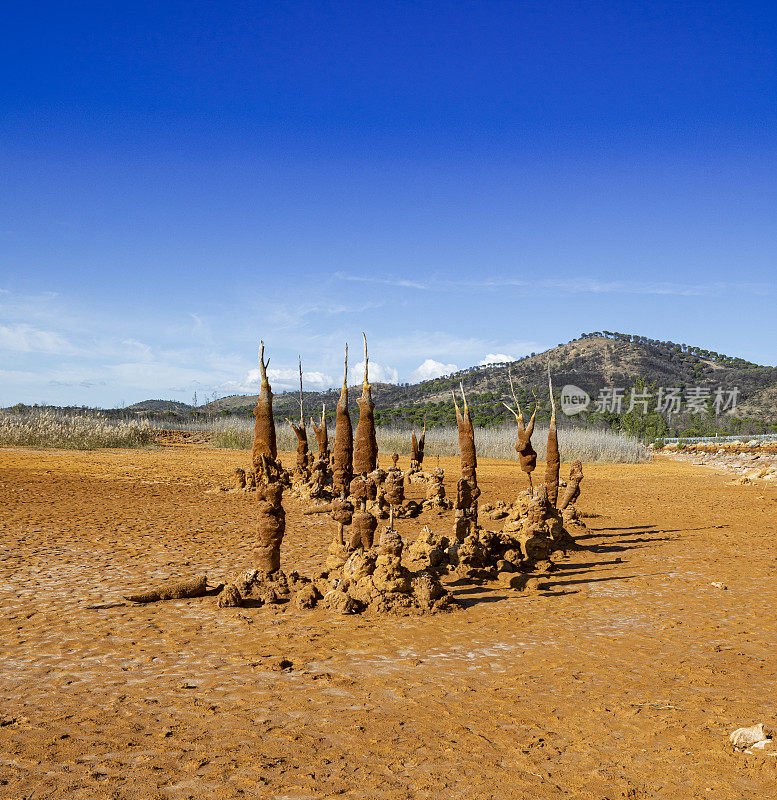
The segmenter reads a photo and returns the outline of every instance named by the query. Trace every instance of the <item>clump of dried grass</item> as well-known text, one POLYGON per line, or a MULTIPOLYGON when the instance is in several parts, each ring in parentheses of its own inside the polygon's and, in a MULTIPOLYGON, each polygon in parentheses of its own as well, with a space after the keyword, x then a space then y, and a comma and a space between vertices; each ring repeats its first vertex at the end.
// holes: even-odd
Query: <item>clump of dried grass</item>
MULTIPOLYGON (((570 427, 558 429, 558 443, 561 461, 567 463, 577 459, 586 462, 610 462, 637 463, 651 460, 650 452, 644 444, 636 439, 605 430, 570 427)), ((514 431, 513 425, 488 428, 474 428, 476 450, 480 458, 515 459, 515 453, 508 434, 514 431)), ((458 429, 453 427, 437 427, 427 429, 425 452, 427 456, 459 456, 458 429)), ((403 455, 410 455, 408 431, 404 428, 379 427, 376 432, 381 453, 397 452, 403 455)), ((548 428, 537 427, 535 433, 539 461, 545 461, 548 428)))
POLYGON ((101 448, 135 448, 150 445, 153 441, 153 430, 147 420, 111 420, 95 412, 80 414, 61 412, 49 409, 41 410, 34 409, 22 414, 12 413, 0 413, 0 446, 17 446, 87 450, 101 448))
MULTIPOLYGON (((650 450, 637 439, 605 430, 558 426, 558 443, 561 462, 566 463, 579 459, 585 463, 598 462, 638 463, 651 460, 650 450)), ((213 444, 217 447, 251 450, 252 438, 252 422, 251 418, 232 416, 205 422, 188 423, 176 426, 186 430, 214 430, 213 444)), ((479 458, 495 458, 515 460, 516 455, 510 438, 515 428, 514 424, 507 424, 488 428, 474 428, 476 450, 479 458)), ((425 457, 459 456, 458 431, 456 427, 435 427, 426 429, 425 457)), ((405 427, 381 426, 376 429, 379 452, 385 457, 395 452, 408 457, 411 453, 411 430, 405 427)), ((277 446, 279 451, 294 452, 297 442, 292 430, 287 426, 278 428, 277 446)), ((549 430, 547 426, 535 428, 534 437, 539 461, 546 461, 546 444, 549 430)))

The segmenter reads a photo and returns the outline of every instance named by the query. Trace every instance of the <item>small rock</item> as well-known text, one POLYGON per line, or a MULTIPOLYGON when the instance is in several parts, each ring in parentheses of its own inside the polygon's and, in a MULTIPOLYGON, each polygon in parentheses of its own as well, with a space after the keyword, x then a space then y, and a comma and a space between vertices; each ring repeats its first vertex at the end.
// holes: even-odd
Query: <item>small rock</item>
POLYGON ((305 585, 294 594, 293 599, 295 604, 298 609, 308 609, 313 608, 316 604, 320 595, 313 583, 305 585))
POLYGON ((500 571, 498 574, 498 579, 501 584, 509 588, 523 591, 530 577, 525 574, 505 571, 500 571))
POLYGON ((329 610, 337 613, 346 614, 353 613, 356 609, 356 605, 353 599, 344 592, 335 589, 328 592, 323 599, 323 605, 329 610))
POLYGON ((415 574, 412 579, 412 592, 417 601, 424 606, 430 607, 439 599, 447 593, 435 575, 426 571, 422 571, 415 574))
POLYGON ((275 604, 283 602, 281 595, 277 592, 275 588, 268 586, 262 586, 253 594, 253 598, 261 602, 261 604, 275 604))
POLYGON ((719 589, 723 590, 727 590, 727 586, 724 584, 720 582, 712 582, 710 585, 719 589))
POLYGON ((290 659, 282 658, 273 661, 270 665, 270 669, 277 671, 284 671, 289 670, 293 668, 293 663, 290 659))
POLYGON ((549 589, 548 584, 543 581, 540 577, 534 576, 529 576, 524 588, 524 592, 532 592, 549 589))
POLYGON ((218 596, 218 608, 235 607, 240 607, 242 604, 242 597, 240 592, 235 584, 229 583, 218 596))

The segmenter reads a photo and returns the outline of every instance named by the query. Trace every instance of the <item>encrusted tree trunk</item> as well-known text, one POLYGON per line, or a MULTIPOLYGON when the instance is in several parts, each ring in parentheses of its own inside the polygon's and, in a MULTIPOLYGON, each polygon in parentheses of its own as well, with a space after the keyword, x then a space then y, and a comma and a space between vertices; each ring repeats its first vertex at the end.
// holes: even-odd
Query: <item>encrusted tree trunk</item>
POLYGON ((296 468, 298 473, 303 473, 308 471, 308 444, 306 431, 304 424, 299 426, 287 419, 287 421, 296 434, 298 442, 296 448, 296 468))
POLYGON ((529 490, 533 493, 531 474, 536 467, 537 454, 532 447, 531 438, 534 429, 537 409, 537 402, 535 393, 535 407, 528 426, 524 426, 524 419, 514 388, 510 371, 508 372, 512 394, 517 410, 513 410, 508 404, 502 403, 515 417, 518 425, 518 434, 515 449, 518 454, 521 468, 527 475, 529 483, 529 490))
POLYGON ((519 538, 524 553, 529 564, 539 561, 543 561, 549 558, 553 547, 550 537, 550 532, 548 524, 548 519, 552 510, 548 500, 545 486, 540 486, 533 496, 526 521, 522 532, 519 538))
POLYGON ((259 513, 257 546, 254 552, 254 561, 257 569, 268 574, 278 571, 280 567, 280 551, 285 529, 285 512, 282 505, 282 497, 283 487, 280 482, 271 480, 267 459, 263 456, 262 461, 264 484, 257 488, 257 496, 259 513))
POLYGON ((463 412, 459 409, 454 392, 453 397, 456 414, 461 458, 461 478, 457 486, 456 520, 454 528, 455 535, 460 541, 477 526, 477 519, 478 499, 480 495, 476 477, 477 462, 473 427, 463 386, 460 382, 463 400, 463 412))
POLYGON ((333 499, 331 506, 331 517, 337 524, 337 537, 336 544, 342 547, 346 544, 345 540, 344 531, 345 526, 349 526, 352 522, 354 511, 353 503, 346 497, 342 497, 333 499))
POLYGON ((286 420, 295 432, 298 442, 296 449, 296 467, 298 474, 306 480, 309 472, 308 467, 308 445, 307 434, 303 414, 303 382, 301 360, 301 355, 299 361, 300 395, 299 403, 300 405, 300 422, 299 426, 296 425, 287 418, 286 420))
POLYGON ((546 462, 545 483, 549 503, 555 507, 558 500, 560 461, 557 435, 555 402, 550 371, 550 364, 548 361, 548 374, 549 388, 552 410, 548 436, 546 462))
POLYGON ((420 470, 422 466, 424 456, 425 436, 426 425, 424 420, 424 427, 420 439, 416 438, 415 431, 412 431, 411 440, 411 469, 415 469, 420 470))
POLYGON ((363 391, 361 396, 357 401, 360 411, 360 417, 355 431, 353 465, 354 473, 366 475, 373 471, 377 465, 378 449, 374 421, 374 411, 375 405, 371 396, 371 388, 368 378, 368 360, 366 336, 363 332, 364 344, 364 368, 363 391))
POLYGON ((460 383, 463 399, 463 412, 459 409, 454 392, 453 396, 456 413, 461 460, 462 476, 473 481, 476 486, 476 474, 477 462, 473 427, 462 382, 460 383))
POLYGON ((353 431, 348 409, 347 365, 348 349, 346 344, 345 355, 345 363, 343 384, 336 410, 336 422, 333 461, 333 483, 335 491, 343 497, 348 495, 353 469, 353 431))
POLYGON ((261 376, 261 386, 256 406, 253 412, 255 416, 254 437, 252 452, 252 462, 257 475, 264 474, 262 459, 263 455, 274 463, 277 457, 276 435, 272 403, 273 396, 267 376, 267 367, 270 361, 264 362, 264 344, 261 340, 259 357, 261 376))
POLYGON ((565 493, 558 507, 560 511, 566 509, 569 505, 575 503, 580 494, 580 484, 583 478, 582 463, 580 460, 574 460, 571 465, 569 477, 565 493))
POLYGON ((377 520, 374 515, 364 510, 358 510, 353 513, 350 543, 350 549, 354 550, 360 547, 366 550, 372 548, 374 541, 374 536, 377 529, 377 520))
POLYGON ((320 425, 317 427, 314 421, 311 417, 311 424, 317 441, 318 447, 319 458, 328 462, 330 456, 328 438, 328 432, 325 413, 325 405, 323 405, 321 416, 320 425))
POLYGON ((405 499, 404 488, 404 476, 399 469, 394 468, 388 472, 384 485, 385 489, 385 498, 390 506, 390 520, 389 527, 393 529, 393 523, 396 507, 402 505, 405 499))
POLYGON ((206 575, 201 575, 190 579, 181 581, 174 581, 144 592, 123 596, 127 600, 137 603, 147 603, 163 600, 193 598, 203 596, 207 590, 207 582, 206 575))

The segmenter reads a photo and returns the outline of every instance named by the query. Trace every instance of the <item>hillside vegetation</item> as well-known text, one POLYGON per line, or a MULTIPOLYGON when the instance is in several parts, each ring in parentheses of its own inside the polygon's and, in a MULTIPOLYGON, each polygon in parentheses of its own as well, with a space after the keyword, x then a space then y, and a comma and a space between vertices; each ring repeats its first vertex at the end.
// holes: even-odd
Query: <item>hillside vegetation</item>
MULTIPOLYGON (((428 428, 455 426, 455 414, 451 393, 463 382, 475 425, 483 427, 497 426, 512 419, 501 402, 510 398, 508 370, 512 376, 524 413, 533 409, 535 388, 539 402, 538 420, 549 420, 550 410, 546 371, 550 361, 557 400, 563 386, 570 383, 588 392, 592 401, 587 411, 571 418, 559 414, 563 426, 618 430, 647 440, 678 435, 753 434, 777 430, 777 369, 701 348, 629 334, 602 331, 588 334, 539 354, 533 354, 508 364, 471 367, 450 375, 414 384, 373 384, 376 423, 380 426, 419 427, 426 421, 428 428), (711 400, 700 413, 683 412, 669 416, 657 409, 657 392, 661 388, 678 388, 683 396, 689 388, 702 387, 714 393, 719 387, 726 392, 738 391, 735 413, 716 414, 711 400), (623 407, 597 410, 595 401, 605 386, 625 389, 623 407), (646 406, 628 412, 629 391, 633 388, 653 396, 646 406)), ((147 417, 172 427, 184 421, 212 422, 216 416, 251 415, 257 395, 228 396, 197 407, 174 401, 150 400, 109 414, 147 417)), ((320 415, 322 404, 326 404, 328 419, 333 420, 339 389, 322 392, 304 392, 303 404, 306 418, 320 415)), ((297 392, 276 394, 273 407, 279 423, 287 416, 296 418, 299 412, 297 392)), ((359 416, 356 400, 362 388, 355 385, 349 396, 354 420, 359 416)))
MULTIPOLYGON (((537 390, 540 420, 549 420, 550 410, 546 371, 550 360, 557 397, 563 386, 570 383, 587 391, 593 400, 587 413, 564 419, 564 425, 617 429, 647 438, 675 435, 712 435, 717 432, 752 433, 777 429, 777 368, 761 366, 742 359, 683 344, 612 332, 595 332, 540 354, 533 354, 512 363, 470 367, 452 375, 413 384, 373 384, 377 424, 409 425, 448 426, 456 423, 451 391, 463 383, 476 426, 493 426, 512 419, 501 402, 510 398, 509 369, 524 411, 533 408, 533 388, 537 390), (703 414, 681 414, 670 417, 656 412, 656 399, 649 403, 646 413, 628 412, 628 392, 632 387, 656 395, 660 387, 677 387, 683 394, 688 387, 705 387, 713 392, 719 387, 728 392, 738 388, 736 414, 715 414, 711 402, 703 414), (621 413, 595 411, 595 401, 603 387, 620 387, 627 390, 621 413)), ((202 408, 199 413, 251 413, 257 396, 225 397, 202 408)), ((305 416, 318 415, 324 402, 332 419, 339 390, 304 393, 305 416)), ((275 411, 278 418, 298 414, 298 394, 289 392, 275 397, 275 411)), ((355 400, 361 389, 356 386, 349 396, 354 415, 358 413, 355 400)))

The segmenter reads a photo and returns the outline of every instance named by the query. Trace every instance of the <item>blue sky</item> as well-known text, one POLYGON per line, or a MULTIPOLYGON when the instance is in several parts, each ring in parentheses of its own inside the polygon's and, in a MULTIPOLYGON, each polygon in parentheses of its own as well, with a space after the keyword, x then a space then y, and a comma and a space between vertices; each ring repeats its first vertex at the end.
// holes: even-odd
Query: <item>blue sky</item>
POLYGON ((294 387, 297 353, 301 353, 310 389, 340 383, 344 341, 358 352, 361 329, 368 331, 374 379, 412 381, 498 357, 520 357, 593 330, 615 330, 693 344, 775 365, 777 246, 777 6, 763 3, 513 3, 483 1, 475 3, 196 3, 28 3, 5 11, 0 47, 0 406, 22 401, 110 406, 150 398, 183 399, 256 391, 256 344, 264 337, 276 390, 294 387))

